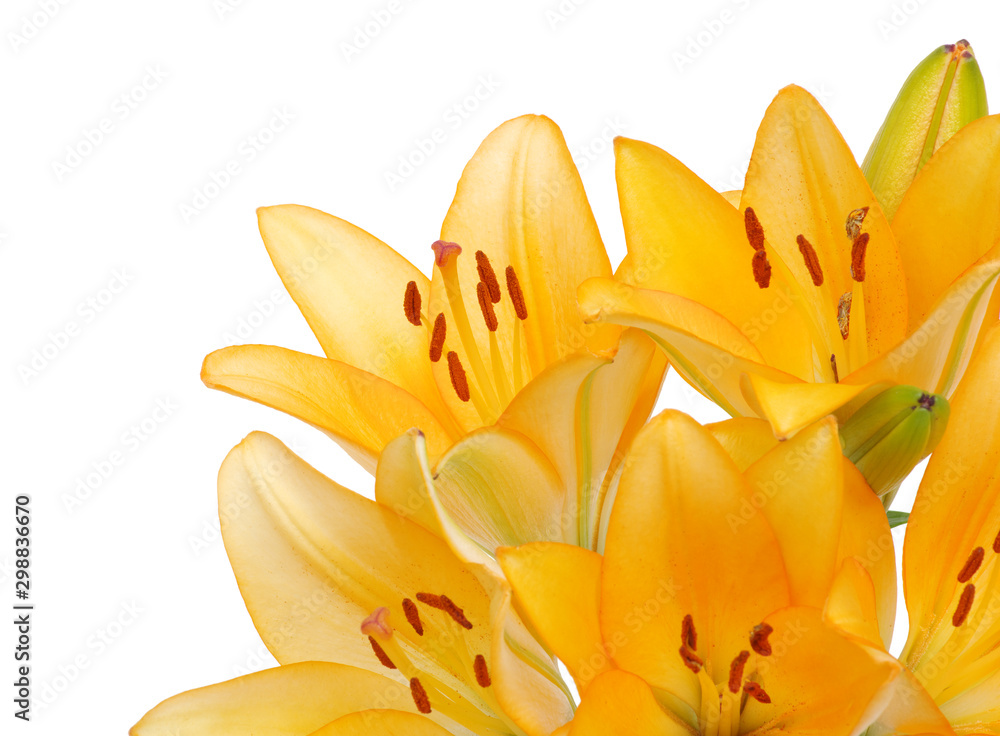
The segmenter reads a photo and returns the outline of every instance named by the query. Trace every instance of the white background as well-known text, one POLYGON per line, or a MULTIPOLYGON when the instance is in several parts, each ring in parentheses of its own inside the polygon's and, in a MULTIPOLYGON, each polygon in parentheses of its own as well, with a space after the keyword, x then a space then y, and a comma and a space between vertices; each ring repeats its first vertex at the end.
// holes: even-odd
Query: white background
MULTIPOLYGON (((33 495, 33 679, 37 701, 30 726, 12 719, 13 626, 0 625, 0 719, 2 732, 123 734, 150 706, 175 693, 270 664, 242 603, 216 530, 215 475, 225 453, 252 429, 268 430, 342 484, 370 493, 372 480, 323 435, 276 412, 205 388, 198 379, 202 355, 229 342, 264 342, 320 353, 301 316, 282 293, 256 230, 255 207, 290 202, 312 205, 349 220, 390 243, 424 270, 462 168, 489 130, 519 113, 546 113, 560 125, 575 154, 614 265, 625 253, 609 141, 616 133, 647 140, 667 149, 719 189, 739 188, 759 120, 775 92, 794 81, 819 96, 860 160, 908 71, 936 46, 969 37, 994 95, 1000 94, 1000 10, 995 3, 899 0, 811 3, 790 0, 471 2, 412 0, 332 3, 252 0, 177 0, 173 2, 8 0, 0 14, 0 120, 0 298, 3 307, 2 426, 5 488, 0 516, 0 608, 9 613, 12 602, 13 498, 21 492, 33 495), (240 171, 195 216, 183 211, 231 161, 240 171), (398 167, 439 127, 445 139, 412 172, 398 167), (272 139, 250 158, 254 139, 272 139), (260 135, 271 122, 283 131, 260 135)), ((661 405, 682 408, 704 420, 722 417, 671 375, 661 405)))

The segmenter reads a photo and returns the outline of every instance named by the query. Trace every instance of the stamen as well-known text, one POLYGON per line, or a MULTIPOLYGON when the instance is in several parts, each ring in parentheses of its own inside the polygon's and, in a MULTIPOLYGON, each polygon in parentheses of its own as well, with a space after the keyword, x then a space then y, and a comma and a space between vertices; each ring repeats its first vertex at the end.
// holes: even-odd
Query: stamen
POLYGON ((424 604, 442 611, 448 614, 457 623, 467 629, 472 629, 473 626, 464 615, 464 611, 460 608, 449 598, 445 595, 438 595, 426 593, 417 593, 417 600, 424 604))
POLYGON ((389 620, 389 610, 385 607, 380 607, 362 621, 361 628, 362 633, 368 636, 373 636, 382 639, 387 639, 393 635, 393 628, 389 620))
POLYGON ((389 657, 384 650, 379 644, 374 637, 368 635, 368 639, 373 650, 380 663, 386 668, 396 670, 396 666, 389 657))
POLYGON ((848 214, 845 225, 847 236, 850 240, 857 241, 864 220, 869 210, 869 207, 864 207, 853 210, 848 214))
POLYGON ((769 635, 773 632, 773 628, 770 624, 762 623, 755 626, 749 638, 750 644, 753 651, 762 656, 771 656, 772 652, 771 646, 768 640, 769 635))
POLYGON ((444 313, 439 313, 435 319, 431 336, 429 357, 432 362, 437 362, 441 359, 447 331, 447 323, 444 313))
POLYGON ((751 681, 746 683, 743 688, 745 693, 759 702, 764 704, 768 704, 772 701, 769 696, 759 684, 751 681))
POLYGON ((486 283, 481 281, 477 285, 477 296, 484 320, 490 332, 495 332, 498 327, 498 322, 491 299, 490 290, 486 283))
POLYGON ((405 616, 416 633, 421 636, 424 634, 424 629, 419 616, 419 612, 415 603, 410 598, 405 598, 402 603, 405 616))
POLYGON ((484 655, 480 654, 476 656, 474 663, 474 670, 477 682, 481 687, 486 688, 491 685, 491 681, 484 655))
POLYGON ((419 290, 415 281, 408 281, 404 296, 404 311, 409 322, 415 326, 421 326, 420 312, 421 308, 421 296, 419 290))
POLYGON ((501 292, 499 284, 491 264, 488 258, 482 250, 476 252, 477 271, 480 279, 486 286, 492 303, 499 303, 501 299, 501 292))
POLYGON ((692 650, 697 650, 697 633, 694 625, 692 616, 689 614, 684 617, 682 623, 681 640, 683 645, 687 646, 692 650))
POLYGON ((748 241, 755 251, 762 251, 764 247, 765 234, 762 226, 752 207, 747 207, 744 213, 745 225, 745 229, 748 241))
POLYGON ((958 574, 957 580, 961 583, 967 583, 978 570, 984 559, 985 552, 983 547, 978 547, 973 550, 965 564, 958 574))
POLYGON ((744 668, 749 658, 749 652, 743 649, 731 663, 728 684, 729 689, 731 693, 735 694, 739 692, 743 677, 744 668))
POLYGON ((423 714, 430 714, 432 711, 429 699, 426 693, 418 678, 413 677, 410 681, 411 694, 418 711, 423 714))
POLYGON ((960 627, 966 620, 971 610, 975 595, 975 585, 970 583, 965 588, 962 593, 952 621, 954 627, 960 627))
POLYGON ((768 288, 771 277, 771 266, 767 258, 766 252, 763 248, 759 250, 756 250, 753 256, 752 261, 753 276, 759 288, 763 289, 768 288))
POLYGON ((831 366, 834 378, 834 383, 839 383, 839 376, 836 358, 836 354, 831 354, 830 358, 831 366))
POLYGON ((993 543, 992 548, 995 553, 1000 554, 1000 533, 999 531, 993 543))
POLYGON ((816 253, 813 247, 803 235, 799 234, 796 239, 801 254, 812 279, 813 284, 818 287, 823 284, 824 278, 822 270, 816 253))
POLYGON ((450 351, 447 356, 448 360, 449 373, 452 385, 458 397, 464 402, 468 402, 471 396, 467 377, 458 355, 455 351, 450 351))
POLYGON ((688 668, 696 674, 699 673, 704 663, 702 659, 685 645, 685 646, 680 647, 679 652, 683 662, 688 668))
POLYGON ((438 267, 442 268, 448 264, 452 256, 456 256, 462 253, 462 247, 456 243, 439 240, 433 243, 431 247, 435 254, 435 262, 438 267))
POLYGON ((512 266, 507 266, 505 271, 507 290, 513 304, 516 316, 521 320, 527 319, 528 313, 517 275, 512 266))
POLYGON ((840 298, 837 313, 837 322, 843 339, 847 340, 849 335, 850 325, 850 315, 853 299, 853 292, 845 292, 840 298))
POLYGON ((870 235, 867 233, 861 233, 854 241, 852 246, 851 263, 851 274, 853 279, 858 282, 864 282, 866 273, 865 268, 865 259, 866 251, 870 235))

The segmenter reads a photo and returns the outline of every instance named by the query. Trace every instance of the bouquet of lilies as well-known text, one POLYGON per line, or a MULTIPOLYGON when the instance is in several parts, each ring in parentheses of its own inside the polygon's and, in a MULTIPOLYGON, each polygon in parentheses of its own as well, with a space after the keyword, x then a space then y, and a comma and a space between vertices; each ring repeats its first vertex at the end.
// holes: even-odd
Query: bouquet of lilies
POLYGON ((252 433, 228 454, 218 478, 220 508, 237 501, 241 512, 223 523, 225 546, 247 608, 278 667, 177 695, 154 708, 132 729, 135 735, 338 736, 353 734, 572 736, 628 734, 677 736, 915 734, 1000 734, 1000 166, 1000 116, 988 116, 983 79, 968 43, 935 49, 909 76, 860 168, 834 123, 809 93, 795 85, 781 90, 764 114, 742 191, 717 192, 674 157, 647 142, 616 140, 616 174, 628 254, 614 271, 566 143, 553 121, 534 115, 508 121, 488 136, 464 170, 434 249, 430 278, 377 238, 336 217, 296 204, 259 209, 260 231, 276 270, 323 348, 323 358, 264 344, 224 348, 204 359, 205 384, 285 411, 324 431, 376 477, 372 501, 321 475, 269 434, 252 433), (668 366, 733 418, 704 426, 677 410, 652 414, 668 366), (898 594, 892 527, 906 523, 902 576, 909 623, 905 646, 890 654, 898 594), (930 454, 911 513, 887 511, 904 477, 930 454))

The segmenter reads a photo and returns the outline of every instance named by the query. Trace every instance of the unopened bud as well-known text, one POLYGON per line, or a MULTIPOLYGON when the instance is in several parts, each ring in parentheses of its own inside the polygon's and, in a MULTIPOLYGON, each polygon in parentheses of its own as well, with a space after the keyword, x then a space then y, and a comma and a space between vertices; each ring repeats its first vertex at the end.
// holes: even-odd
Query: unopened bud
POLYGON ((868 182, 887 217, 891 219, 915 176, 935 151, 962 127, 988 113, 985 86, 980 69, 968 41, 962 40, 957 43, 941 46, 924 59, 910 74, 890 109, 865 158, 862 168, 868 182))
POLYGON ((894 386, 873 397, 846 421, 840 431, 845 455, 861 472, 887 508, 901 482, 920 461, 933 451, 943 434, 951 410, 945 397, 924 392, 912 386, 894 386))

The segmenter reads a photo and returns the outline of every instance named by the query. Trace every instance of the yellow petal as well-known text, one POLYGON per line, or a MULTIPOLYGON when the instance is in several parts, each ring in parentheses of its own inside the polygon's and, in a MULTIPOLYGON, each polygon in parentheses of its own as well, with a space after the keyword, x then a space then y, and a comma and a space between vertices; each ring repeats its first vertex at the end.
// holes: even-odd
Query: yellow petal
POLYGON ((721 681, 736 653, 746 647, 747 633, 769 613, 788 604, 789 595, 784 564, 773 532, 762 514, 742 514, 748 493, 741 472, 709 432, 685 415, 669 410, 651 421, 636 439, 620 484, 608 531, 602 580, 601 629, 618 665, 643 677, 650 685, 672 694, 698 713, 702 695, 697 677, 685 666, 678 652, 683 618, 691 614, 698 633, 698 654, 705 662, 708 673, 721 681))
MULTIPOLYGON (((499 546, 512 546, 539 541, 561 541, 563 537, 563 513, 566 491, 556 470, 535 445, 519 434, 495 427, 473 432, 451 448, 435 467, 432 481, 436 497, 453 522, 490 556, 499 546)), ((391 453, 387 451, 380 462, 376 479, 376 497, 379 502, 404 516, 427 510, 426 498, 416 485, 425 479, 412 452, 399 449, 391 453), (401 461, 409 467, 393 467, 401 461), (402 481, 403 476, 411 478, 409 482, 402 481)), ((413 446, 412 436, 397 441, 413 446)))
MULTIPOLYGON (((892 686, 892 698, 875 725, 868 732, 876 735, 889 734, 896 736, 954 736, 955 732, 948 720, 914 675, 904 668, 897 677, 892 686)), ((969 723, 962 733, 980 733, 983 723, 969 723)), ((991 694, 995 704, 995 690, 991 694)))
POLYGON ((580 693, 584 692, 593 678, 611 668, 611 661, 604 648, 599 621, 601 556, 588 550, 565 544, 537 543, 514 548, 501 548, 498 557, 515 595, 515 604, 531 626, 540 636, 549 650, 565 664, 574 678, 580 693))
POLYGON ((579 456, 581 481, 576 499, 578 537, 576 542, 585 548, 596 548, 601 523, 615 490, 620 468, 636 435, 648 419, 657 399, 667 368, 666 357, 641 330, 627 329, 623 333, 613 361, 596 369, 581 389, 579 406, 580 428, 579 456))
POLYGON ((297 205, 283 205, 258 209, 260 232, 276 269, 286 287, 305 317, 328 357, 354 366, 397 385, 420 399, 436 416, 448 416, 433 378, 429 358, 429 331, 408 322, 403 309, 403 299, 408 281, 414 281, 426 303, 429 296, 429 283, 426 277, 403 257, 374 237, 345 221, 314 209, 297 205))
POLYGON ((740 375, 744 372, 760 373, 776 380, 795 381, 799 379, 763 364, 763 358, 750 340, 725 318, 700 304, 673 294, 636 288, 610 279, 592 279, 581 284, 579 291, 580 309, 589 321, 606 321, 640 328, 646 331, 666 354, 671 364, 686 380, 732 415, 754 415, 754 411, 744 398, 740 385, 740 375))
POLYGON ((859 560, 872 580, 875 593, 878 624, 882 643, 887 649, 891 641, 896 617, 897 595, 896 554, 890 527, 883 505, 858 469, 845 458, 843 462, 843 524, 837 558, 838 567, 851 558, 859 560))
POLYGON ((765 420, 753 418, 742 417, 705 425, 705 427, 724 448, 742 472, 776 446, 778 442, 769 423, 765 420))
POLYGON ((805 379, 812 376, 812 355, 809 332, 793 302, 792 289, 776 274, 768 290, 757 287, 751 265, 753 250, 747 240, 742 213, 675 158, 650 144, 619 138, 615 142, 617 183, 629 253, 628 272, 619 271, 619 277, 636 287, 669 292, 707 306, 749 334, 766 363, 805 379))
POLYGON ((249 733, 259 736, 305 736, 327 723, 354 711, 388 707, 416 712, 408 688, 389 678, 357 668, 325 662, 304 662, 266 670, 225 682, 189 691, 165 700, 149 712, 130 731, 131 736, 244 736, 249 733))
POLYGON ((425 433, 433 455, 441 455, 451 443, 448 430, 417 397, 383 379, 344 363, 272 346, 248 345, 221 349, 208 355, 203 364, 201 376, 207 386, 250 399, 300 418, 328 433, 370 472, 374 472, 378 457, 387 443, 412 427, 418 427, 425 433))
POLYGON ((849 558, 844 561, 832 583, 829 595, 823 608, 823 620, 846 634, 874 647, 881 650, 884 646, 878 624, 877 604, 874 583, 861 561, 855 558, 849 558))
POLYGON ((1000 243, 1000 116, 995 115, 978 120, 964 127, 939 149, 917 175, 903 199, 892 225, 898 239, 909 299, 909 332, 917 329, 925 320, 938 300, 967 269, 981 260, 1000 243))
POLYGON ((740 201, 742 193, 742 190, 727 190, 719 193, 729 204, 735 208, 739 208, 740 201))
POLYGON ((773 702, 767 706, 749 698, 741 722, 741 733, 748 733, 767 724, 766 732, 796 735, 850 736, 860 733, 880 715, 892 697, 892 684, 902 668, 891 656, 853 642, 822 622, 820 610, 810 608, 791 607, 778 612, 767 619, 774 629, 769 638, 773 651, 773 657, 758 657, 757 676, 773 702))
MULTIPOLYGON (((489 258, 503 286, 505 269, 512 265, 522 286, 528 317, 520 326, 526 342, 531 374, 536 375, 548 365, 585 346, 598 351, 612 347, 617 336, 614 329, 585 327, 576 309, 576 286, 590 276, 611 276, 612 269, 578 173, 560 129, 545 116, 526 115, 504 123, 486 138, 463 172, 456 194, 442 227, 442 239, 460 244, 464 250, 457 263, 467 313, 478 345, 488 346, 486 329, 476 297, 477 272, 474 252, 481 249, 489 258)), ((496 336, 506 355, 510 355, 515 317, 507 292, 496 306, 500 326, 496 336)), ((434 270, 431 303, 440 304, 452 328, 454 323, 439 268, 434 270)), ((465 351, 449 339, 449 349, 455 349, 468 367, 465 351)))
POLYGON ((843 459, 836 421, 829 417, 803 430, 791 439, 778 445, 745 471, 749 505, 744 506, 742 517, 759 512, 763 513, 773 529, 782 553, 787 571, 791 602, 795 605, 822 607, 835 574, 843 507, 843 459))
POLYGON ((997 582, 994 546, 1000 532, 1000 477, 997 472, 1000 443, 1000 329, 994 328, 976 355, 951 402, 951 414, 947 428, 929 462, 916 497, 907 530, 903 566, 904 587, 910 622, 910 636, 902 657, 920 675, 922 666, 933 667, 933 656, 956 634, 952 617, 967 582, 976 586, 975 598, 960 640, 949 643, 949 657, 957 657, 961 649, 988 652, 1000 641, 1000 624, 997 619, 995 601, 1000 592, 997 582), (975 549, 980 547, 985 550, 983 570, 961 583, 957 577, 975 549))
POLYGON ((767 376, 748 374, 744 382, 748 397, 770 423, 776 436, 780 439, 787 438, 823 417, 836 412, 848 403, 865 394, 871 387, 865 384, 851 385, 844 383, 805 383, 770 380, 767 376))
POLYGON ((311 736, 448 736, 451 732, 431 721, 426 716, 394 710, 367 710, 346 715, 312 733, 311 736))
MULTIPOLYGON (((482 651, 489 649, 490 602, 473 575, 436 536, 387 509, 340 486, 316 471, 269 435, 254 432, 228 455, 219 474, 219 507, 240 509, 222 529, 225 545, 247 607, 262 638, 280 663, 314 660, 334 661, 383 672, 359 626, 379 606, 389 607, 399 637, 419 649, 422 640, 407 626, 401 603, 419 592, 445 593, 462 608, 475 627, 462 636, 472 648, 482 651)), ((425 617, 426 635, 453 634, 448 617, 425 617)))
POLYGON ((889 352, 844 379, 844 383, 861 384, 881 382, 913 385, 931 393, 937 393, 950 397, 964 372, 974 350, 981 328, 993 325, 996 320, 987 315, 987 309, 1000 272, 1000 259, 972 267, 951 285, 922 324, 889 352))
POLYGON ((863 285, 866 334, 852 326, 850 341, 861 340, 857 354, 877 356, 899 341, 905 335, 907 306, 902 269, 894 235, 847 144, 825 111, 809 93, 794 85, 781 90, 769 107, 759 129, 742 196, 741 207, 753 207, 764 228, 769 247, 773 248, 814 298, 813 305, 819 314, 835 318, 841 295, 855 289, 850 270, 852 242, 845 229, 848 215, 858 208, 869 207, 862 230, 870 235, 866 259, 866 278, 863 285), (797 243, 800 234, 814 247, 824 278, 821 287, 811 287, 812 281, 797 243))
POLYGON ((598 677, 588 690, 578 709, 569 732, 571 736, 690 736, 690 730, 668 715, 659 705, 648 685, 639 677, 624 671, 612 670, 598 677))

